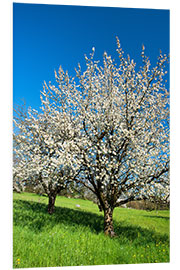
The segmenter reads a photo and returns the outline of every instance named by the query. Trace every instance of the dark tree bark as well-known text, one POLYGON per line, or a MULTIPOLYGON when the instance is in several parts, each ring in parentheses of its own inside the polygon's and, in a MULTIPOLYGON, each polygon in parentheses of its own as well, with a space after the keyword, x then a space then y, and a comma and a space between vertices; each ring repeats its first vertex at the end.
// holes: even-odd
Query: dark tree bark
POLYGON ((115 235, 113 224, 113 209, 114 211, 113 207, 109 206, 106 206, 104 210, 104 231, 105 235, 112 237, 116 236, 115 235))
POLYGON ((48 195, 49 199, 48 208, 48 212, 49 214, 53 214, 54 213, 55 205, 56 194, 52 193, 54 194, 51 193, 48 195))

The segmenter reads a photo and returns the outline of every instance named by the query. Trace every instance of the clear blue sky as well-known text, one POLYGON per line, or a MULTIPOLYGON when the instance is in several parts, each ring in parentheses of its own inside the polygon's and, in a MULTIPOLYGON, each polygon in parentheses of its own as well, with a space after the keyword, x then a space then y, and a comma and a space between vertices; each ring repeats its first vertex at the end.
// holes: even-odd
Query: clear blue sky
POLYGON ((146 53, 154 64, 161 48, 163 53, 169 54, 169 10, 141 9, 96 7, 69 6, 57 5, 27 4, 13 3, 13 100, 14 104, 20 104, 23 98, 26 102, 27 106, 31 106, 37 110, 40 105, 40 92, 43 88, 43 81, 53 81, 54 77, 54 70, 62 66, 64 70, 68 70, 70 75, 75 75, 74 69, 78 63, 84 64, 84 54, 88 55, 91 51, 92 47, 96 48, 95 55, 95 59, 102 60, 102 56, 104 51, 116 58, 116 41, 115 37, 118 36, 124 51, 138 62, 140 55, 142 43, 146 49, 146 53))

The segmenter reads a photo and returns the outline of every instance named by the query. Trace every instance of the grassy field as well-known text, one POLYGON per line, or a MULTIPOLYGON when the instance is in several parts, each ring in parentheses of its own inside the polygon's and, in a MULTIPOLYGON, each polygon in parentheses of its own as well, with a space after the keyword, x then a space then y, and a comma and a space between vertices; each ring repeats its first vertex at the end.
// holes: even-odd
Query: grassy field
POLYGON ((152 263, 165 262, 169 262, 169 211, 149 211, 120 208, 114 209, 114 226, 117 237, 112 239, 103 235, 103 215, 94 203, 86 200, 72 199, 57 196, 55 213, 52 215, 47 214, 47 198, 35 194, 25 193, 20 194, 14 193, 14 208, 13 220, 14 224, 13 231, 13 268, 43 267, 64 266, 97 265, 118 264, 152 263), (80 204, 80 209, 75 205, 80 204))

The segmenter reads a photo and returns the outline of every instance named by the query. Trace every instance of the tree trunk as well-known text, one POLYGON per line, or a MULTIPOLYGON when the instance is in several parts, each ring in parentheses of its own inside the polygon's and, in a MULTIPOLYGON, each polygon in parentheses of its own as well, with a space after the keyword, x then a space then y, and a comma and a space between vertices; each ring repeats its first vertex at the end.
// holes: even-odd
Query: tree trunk
POLYGON ((56 196, 55 194, 49 194, 49 198, 48 209, 48 213, 51 214, 54 212, 55 207, 53 206, 55 206, 55 202, 56 196))
POLYGON ((114 209, 110 207, 106 207, 108 208, 105 208, 104 213, 104 231, 105 235, 109 235, 107 236, 113 237, 115 236, 113 224, 113 211, 114 209))

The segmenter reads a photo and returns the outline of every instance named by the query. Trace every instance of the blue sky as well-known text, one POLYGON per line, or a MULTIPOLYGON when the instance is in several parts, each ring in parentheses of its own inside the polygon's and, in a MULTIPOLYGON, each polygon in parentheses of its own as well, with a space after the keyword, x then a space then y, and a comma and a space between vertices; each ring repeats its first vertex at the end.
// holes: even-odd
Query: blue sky
POLYGON ((92 47, 96 48, 95 55, 95 59, 101 60, 104 50, 114 58, 117 56, 116 51, 116 41, 115 37, 118 36, 124 51, 138 62, 140 58, 141 47, 143 43, 146 49, 146 53, 154 64, 156 62, 156 58, 161 48, 163 53, 169 54, 169 10, 117 8, 72 6, 58 5, 28 4, 13 3, 13 100, 14 104, 20 104, 23 98, 28 106, 38 109, 40 105, 40 92, 43 88, 43 81, 54 81, 54 70, 62 66, 64 70, 68 70, 70 75, 75 76, 74 68, 80 63, 83 65, 84 61, 84 54, 88 55, 91 51, 92 47))

